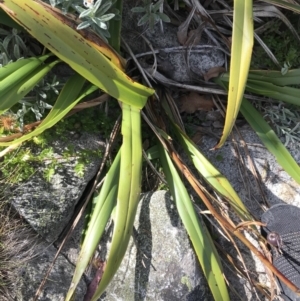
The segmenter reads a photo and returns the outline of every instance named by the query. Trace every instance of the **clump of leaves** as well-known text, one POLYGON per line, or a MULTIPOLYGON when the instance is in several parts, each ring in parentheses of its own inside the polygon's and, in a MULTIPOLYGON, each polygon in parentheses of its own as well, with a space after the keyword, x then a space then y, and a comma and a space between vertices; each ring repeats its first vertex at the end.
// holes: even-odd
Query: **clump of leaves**
MULTIPOLYGON (((24 124, 36 121, 40 121, 45 115, 45 111, 53 108, 51 104, 52 98, 58 95, 61 86, 60 82, 56 80, 56 75, 51 80, 51 76, 47 76, 37 84, 33 90, 29 94, 29 95, 20 100, 11 110, 10 116, 14 115, 14 119, 18 124, 19 131, 23 131, 24 124)), ((8 114, 0 116, 1 120, 5 119, 8 114)))
POLYGON ((7 30, 3 28, 0 28, 0 63, 0 67, 7 65, 8 63, 21 58, 27 55, 29 51, 28 50, 18 30, 13 28, 12 30, 7 30), (1 38, 2 36, 3 38, 2 40, 1 38))
POLYGON ((79 19, 83 19, 83 22, 79 24, 77 28, 78 30, 90 27, 99 35, 106 41, 110 38, 109 27, 109 21, 114 18, 116 20, 120 20, 120 14, 119 10, 114 7, 116 0, 100 0, 94 1, 60 0, 49 0, 50 4, 53 6, 60 6, 63 12, 67 13, 70 9, 74 9, 79 15, 79 19), (82 7, 85 6, 85 8, 82 7))
MULTIPOLYGON (((299 66, 300 62, 300 57, 298 49, 299 47, 298 42, 289 30, 286 30, 286 28, 282 29, 282 23, 278 20, 271 20, 268 24, 265 31, 260 35, 261 38, 274 54, 278 61, 283 67, 282 70, 284 74, 289 68, 294 68, 299 66)), ((259 46, 254 46, 254 54, 252 62, 252 68, 259 68, 278 69, 262 48, 259 46)), ((296 17, 291 16, 290 21, 293 22, 296 17)))
POLYGON ((110 38, 109 25, 108 21, 113 18, 120 19, 119 13, 118 9, 112 8, 116 1, 104 0, 99 0, 94 4, 88 5, 91 6, 87 9, 83 9, 80 5, 73 6, 79 14, 80 12, 79 18, 84 20, 77 28, 78 30, 90 27, 94 30, 107 42, 107 38, 110 38), (111 12, 108 11, 111 10, 111 12))
MULTIPOLYGON (((54 92, 57 96, 59 92, 57 88, 59 86, 59 82, 57 81, 55 76, 53 77, 47 76, 34 88, 30 95, 19 101, 19 104, 15 106, 15 112, 14 117, 19 123, 20 129, 23 129, 25 115, 30 111, 34 113, 36 120, 40 120, 44 113, 45 109, 50 109, 53 107, 45 101, 50 98, 50 92, 54 92)), ((10 63, 28 56, 32 53, 30 49, 26 46, 26 42, 24 38, 24 33, 14 28, 7 30, 3 28, 0 28, 0 67, 5 66, 10 63)), ((8 115, 5 115, 1 120, 7 119, 8 115)))
POLYGON ((153 30, 155 25, 156 24, 161 21, 166 22, 170 22, 170 18, 165 14, 163 12, 163 4, 164 0, 160 0, 155 3, 154 4, 152 0, 143 0, 143 6, 136 7, 132 8, 132 12, 137 13, 144 13, 144 14, 138 22, 138 26, 143 26, 141 25, 149 24, 150 31, 151 30, 153 30))

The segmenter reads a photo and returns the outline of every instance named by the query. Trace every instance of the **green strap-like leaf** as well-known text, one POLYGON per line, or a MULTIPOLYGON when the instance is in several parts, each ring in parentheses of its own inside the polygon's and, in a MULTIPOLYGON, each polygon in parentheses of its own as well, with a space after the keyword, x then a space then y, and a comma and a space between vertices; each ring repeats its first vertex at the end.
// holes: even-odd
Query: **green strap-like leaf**
POLYGON ((77 262, 71 285, 66 297, 66 301, 72 300, 72 296, 86 268, 87 267, 105 229, 108 220, 116 203, 117 198, 119 178, 120 168, 120 162, 121 154, 120 150, 115 158, 113 163, 106 175, 103 186, 101 189, 100 193, 96 199, 96 205, 92 214, 91 219, 89 223, 77 262))
POLYGON ((58 57, 89 81, 115 98, 130 105, 142 108, 145 104, 148 98, 154 91, 130 79, 114 62, 116 55, 114 51, 104 42, 97 47, 92 43, 84 38, 79 32, 72 28, 66 16, 57 12, 42 2, 22 0, 15 1, 11 0, 0 1, 0 7, 14 20, 22 26, 34 37, 58 57), (97 50, 101 48, 103 52, 97 50))
MULTIPOLYGON (((285 147, 272 129, 257 110, 253 107, 249 101, 244 98, 241 107, 241 112, 259 137, 268 150, 274 155, 277 161, 290 176, 296 181, 300 184, 300 169, 298 165, 285 147)), ((227 84, 226 80, 223 82, 221 77, 215 79, 215 82, 222 86, 225 89, 227 89, 227 84)))
POLYGON ((17 23, 10 18, 0 7, 0 24, 3 24, 10 27, 15 28, 19 30, 24 31, 23 27, 22 27, 17 23))
POLYGON ((50 128, 63 118, 79 101, 91 93, 98 89, 96 86, 91 85, 80 94, 81 91, 86 80, 78 74, 75 74, 68 80, 57 99, 50 112, 38 127, 30 133, 26 134, 19 138, 11 142, 2 142, 0 137, 0 146, 6 146, 18 143, 20 143, 40 134, 47 129, 50 128))
POLYGON ((111 246, 107 260, 107 264, 98 287, 91 301, 96 301, 102 294, 119 267, 125 254, 132 231, 135 216, 140 195, 142 156, 141 127, 141 121, 140 110, 122 103, 122 128, 123 142, 121 148, 121 158, 120 177, 118 191, 117 201, 115 222, 111 246))
MULTIPOLYGON (((300 84, 300 69, 290 70, 286 75, 282 75, 280 72, 274 71, 250 71, 248 79, 246 85, 246 90, 250 92, 269 97, 292 104, 300 106, 300 101, 299 97, 300 93, 300 89, 292 87, 286 86, 284 85, 296 85, 300 84)), ((215 82, 227 89, 228 85, 229 75, 225 73, 219 77, 215 79, 215 82)))
POLYGON ((254 32, 253 27, 253 23, 252 0, 235 0, 234 3, 233 28, 230 70, 230 77, 229 84, 228 101, 224 128, 222 136, 216 147, 217 148, 221 147, 225 142, 233 127, 242 101, 251 59, 253 44, 253 36, 254 32))
POLYGON ((15 63, 10 64, 2 69, 0 69, 0 114, 4 113, 7 110, 15 104, 27 94, 59 61, 57 60, 51 63, 47 64, 42 63, 49 57, 49 55, 38 58, 33 58, 25 60, 21 60, 15 63))
POLYGON ((280 86, 295 85, 299 85, 300 83, 300 69, 294 69, 287 71, 287 73, 283 75, 280 71, 270 70, 250 70, 249 74, 248 75, 248 80, 254 80, 266 82, 274 84, 280 86))
POLYGON ((284 8, 288 9, 297 13, 300 13, 300 5, 290 3, 286 1, 278 0, 262 0, 263 2, 268 3, 284 8))
POLYGON ((208 282, 211 291, 214 297, 215 301, 230 301, 223 274, 222 267, 219 256, 208 231, 205 225, 197 215, 187 191, 178 173, 166 151, 160 145, 160 158, 170 191, 175 201, 181 219, 189 235, 205 276, 208 282))
MULTIPOLYGON (((49 55, 45 55, 47 56, 37 57, 35 57, 23 59, 21 59, 15 62, 9 64, 5 66, 0 68, 0 81, 1 81, 12 75, 14 72, 18 71, 24 67, 28 64, 33 62, 37 62, 39 63, 38 65, 42 64, 48 57, 49 59, 49 55)), ((15 76, 22 76, 19 74, 15 73, 15 76)), ((29 69, 28 72, 32 72, 33 69, 29 69)), ((25 68, 21 73, 21 74, 24 73, 25 68)), ((31 68, 35 68, 35 66, 30 65, 33 67, 31 68)), ((2 89, 4 88, 2 87, 1 87, 2 89)))
POLYGON ((300 168, 299 166, 292 157, 289 152, 285 147, 272 129, 257 110, 255 109, 249 101, 244 98, 242 104, 241 108, 241 112, 246 119, 259 137, 268 150, 273 154, 278 162, 289 175, 296 181, 300 184, 300 168))
POLYGON ((222 175, 198 149, 198 148, 191 140, 187 135, 183 133, 181 129, 178 126, 174 125, 176 135, 179 138, 180 144, 183 147, 197 169, 204 179, 218 192, 222 195, 227 198, 231 206, 240 217, 243 220, 252 220, 252 217, 243 203, 227 179, 227 178, 222 175))

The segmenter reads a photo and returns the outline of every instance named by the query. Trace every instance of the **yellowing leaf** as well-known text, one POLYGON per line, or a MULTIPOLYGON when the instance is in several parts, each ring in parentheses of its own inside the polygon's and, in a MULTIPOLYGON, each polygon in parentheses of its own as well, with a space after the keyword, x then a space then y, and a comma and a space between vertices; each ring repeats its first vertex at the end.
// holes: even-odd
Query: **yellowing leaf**
POLYGON ((203 76, 204 76, 204 80, 207 81, 208 81, 212 78, 217 77, 222 73, 226 71, 227 70, 223 67, 217 66, 219 67, 214 67, 208 70, 203 76))
POLYGON ((207 111, 211 111, 214 106, 214 104, 212 100, 199 94, 195 92, 191 92, 187 95, 185 95, 180 98, 181 105, 180 110, 180 112, 185 112, 191 114, 198 110, 207 111))
POLYGON ((229 89, 227 109, 224 128, 222 136, 219 142, 214 148, 219 148, 224 144, 233 127, 240 108, 249 70, 253 45, 253 37, 254 33, 253 26, 253 21, 252 0, 235 0, 234 3, 233 30, 231 55, 230 72, 229 89))
POLYGON ((58 57, 72 67, 75 71, 95 85, 117 99, 130 105, 142 108, 147 100, 147 97, 151 95, 154 91, 134 81, 130 78, 113 62, 116 58, 111 49, 104 47, 104 43, 100 46, 102 53, 95 45, 89 41, 70 25, 74 23, 70 23, 57 11, 40 1, 36 1, 20 0, 16 1, 10 0, 0 1, 0 6, 11 18, 22 26, 34 37, 58 57))

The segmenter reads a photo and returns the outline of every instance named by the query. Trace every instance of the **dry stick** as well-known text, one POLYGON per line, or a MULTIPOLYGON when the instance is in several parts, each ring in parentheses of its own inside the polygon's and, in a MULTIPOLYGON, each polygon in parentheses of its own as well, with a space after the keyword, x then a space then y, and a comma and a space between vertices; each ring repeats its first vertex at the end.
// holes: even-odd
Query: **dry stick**
POLYGON ((283 283, 294 292, 300 295, 300 289, 296 286, 271 264, 269 262, 263 254, 249 241, 238 231, 229 223, 227 221, 224 217, 217 212, 205 195, 202 191, 198 182, 189 170, 187 166, 185 165, 172 148, 168 142, 169 153, 179 169, 181 170, 186 178, 205 204, 212 214, 220 224, 232 233, 258 257, 262 263, 268 267, 283 283))
MULTIPOLYGON (((270 207, 269 203, 266 198, 261 185, 261 180, 257 173, 256 167, 250 154, 249 151, 248 147, 241 134, 237 127, 235 125, 235 130, 236 130, 241 142, 243 149, 247 156, 248 162, 254 177, 257 185, 261 193, 262 198, 264 203, 269 207, 270 207)), ((274 294, 274 283, 275 283, 273 275, 267 267, 266 266, 266 270, 270 280, 271 284, 271 296, 275 295, 274 294)), ((224 118, 224 111, 225 109, 223 105, 218 96, 217 96, 219 103, 221 107, 220 108, 218 104, 216 101, 213 96, 213 100, 215 104, 219 109, 224 118)), ((235 150, 238 155, 240 155, 239 149, 238 149, 237 145, 234 144, 235 150)), ((240 223, 236 228, 236 229, 241 225, 244 223, 240 223)), ((236 144, 236 142, 233 136, 233 140, 236 144)), ((260 203, 259 206, 261 207, 260 203)))
MULTIPOLYGON (((219 50, 223 52, 228 55, 230 55, 230 53, 222 48, 215 45, 194 45, 192 50, 189 52, 194 53, 203 53, 203 50, 210 49, 214 49, 219 50)), ((169 47, 157 49, 154 49, 154 53, 157 54, 161 51, 168 53, 181 53, 185 51, 189 47, 185 46, 178 46, 174 47, 169 47)), ((147 56, 153 53, 152 51, 146 51, 146 52, 135 54, 136 59, 137 58, 140 58, 146 56, 147 56)), ((128 61, 132 59, 130 58, 129 58, 128 61)))
POLYGON ((266 206, 270 207, 270 203, 267 200, 261 184, 261 179, 257 172, 257 170, 254 162, 251 156, 247 145, 242 136, 240 132, 237 128, 235 128, 240 138, 241 143, 243 148, 245 152, 247 157, 248 163, 253 174, 256 182, 260 191, 263 201, 266 206))
MULTIPOLYGON (((248 270, 245 263, 243 256, 240 251, 237 245, 232 236, 226 228, 221 223, 220 225, 221 227, 226 234, 228 239, 230 240, 237 252, 240 257, 242 264, 243 267, 245 271, 246 277, 249 281, 249 283, 253 285, 253 282, 248 272, 248 270)), ((254 289, 256 296, 258 297, 256 290, 254 289)))
MULTIPOLYGON (((270 300, 273 300, 276 293, 277 296, 279 291, 280 293, 280 290, 277 283, 273 273, 267 268, 269 267, 265 267, 265 270, 268 277, 270 281, 270 288, 269 290, 271 294, 271 296, 270 300)), ((271 263, 272 263, 272 259, 270 250, 267 249, 267 247, 266 242, 260 241, 259 241, 260 246, 265 256, 269 261, 271 263)))
POLYGON ((97 185, 100 175, 101 174, 110 151, 110 148, 114 141, 116 136, 119 131, 120 127, 120 122, 121 118, 119 117, 115 124, 111 134, 109 142, 107 144, 104 156, 101 165, 94 181, 94 184, 85 200, 83 205, 76 218, 75 219, 57 251, 53 260, 49 268, 38 289, 37 290, 33 301, 37 301, 38 298, 43 288, 52 269, 64 245, 78 223, 91 197, 97 185))
POLYGON ((185 129, 184 124, 177 106, 174 99, 171 95, 169 91, 170 90, 166 90, 165 92, 164 90, 164 94, 166 101, 168 104, 172 113, 173 119, 174 117, 175 122, 180 128, 184 133, 186 133, 185 129))
POLYGON ((266 266, 286 285, 293 291, 300 295, 300 289, 296 286, 289 280, 269 262, 263 254, 249 241, 232 225, 221 215, 217 212, 208 199, 200 187, 200 185, 188 168, 182 161, 174 150, 171 146, 170 143, 163 139, 159 133, 158 129, 155 127, 145 114, 141 111, 142 116, 143 118, 151 128, 157 136, 157 137, 165 148, 167 149, 173 160, 189 182, 195 191, 200 197, 206 206, 219 223, 222 226, 232 233, 258 257, 262 263, 266 266))
POLYGON ((166 185, 167 185, 167 182, 166 181, 162 176, 156 169, 149 158, 148 159, 147 154, 143 148, 142 153, 143 151, 143 156, 145 160, 148 164, 152 170, 161 181, 166 185))
POLYGON ((244 260, 243 256, 240 251, 237 245, 232 236, 229 232, 224 226, 220 224, 224 231, 227 235, 228 239, 229 238, 237 252, 240 257, 242 264, 243 267, 245 271, 246 277, 249 281, 250 284, 252 284, 255 293, 257 297, 257 300, 259 300, 258 294, 255 288, 255 286, 250 276, 244 260))
MULTIPOLYGON (((216 242, 214 242, 219 252, 221 252, 227 259, 231 266, 223 259, 222 258, 220 259, 224 261, 224 263, 231 272, 233 273, 237 272, 241 277, 243 277, 247 278, 246 272, 244 271, 230 254, 226 253, 222 247, 216 242), (233 267, 233 268, 231 267, 232 265, 233 267)), ((253 285, 266 297, 270 300, 271 300, 269 292, 261 286, 260 283, 255 280, 252 280, 253 285)))

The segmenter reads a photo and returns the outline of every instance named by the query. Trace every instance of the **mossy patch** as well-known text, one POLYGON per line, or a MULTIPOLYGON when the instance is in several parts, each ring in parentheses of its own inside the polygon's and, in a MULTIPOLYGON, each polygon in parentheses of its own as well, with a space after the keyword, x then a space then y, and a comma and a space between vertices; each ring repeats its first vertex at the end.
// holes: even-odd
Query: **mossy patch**
MULTIPOLYGON (((114 119, 105 115, 103 111, 98 108, 90 108, 62 120, 50 129, 38 136, 23 144, 16 150, 7 154, 1 163, 1 178, 9 183, 16 183, 27 180, 31 176, 42 166, 45 180, 49 181, 54 174, 57 167, 63 162, 76 158, 75 172, 77 176, 82 176, 86 164, 95 156, 102 157, 102 149, 83 149, 79 152, 75 150, 74 145, 67 142, 78 138, 83 133, 96 133, 105 140, 109 135, 113 126, 114 119), (55 157, 52 145, 55 141, 65 141, 67 144, 60 158, 55 157)), ((0 150, 4 150, 3 146, 0 150)))

